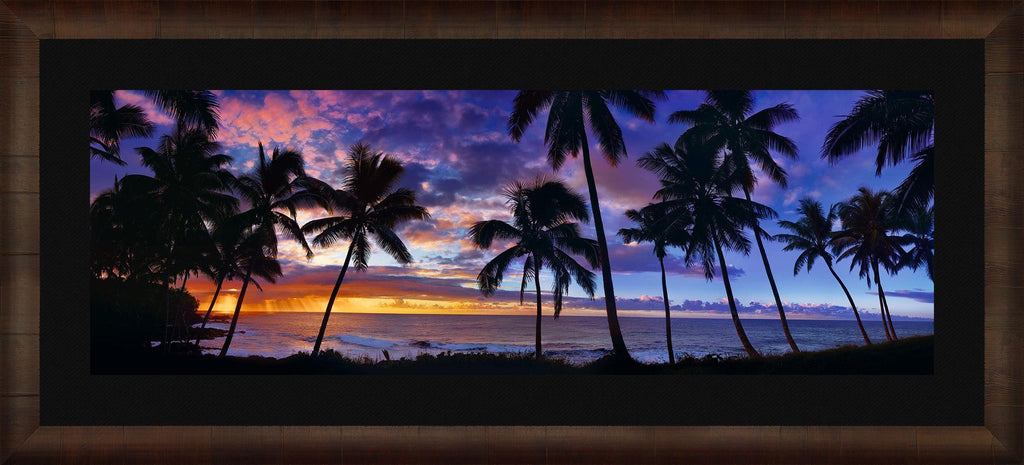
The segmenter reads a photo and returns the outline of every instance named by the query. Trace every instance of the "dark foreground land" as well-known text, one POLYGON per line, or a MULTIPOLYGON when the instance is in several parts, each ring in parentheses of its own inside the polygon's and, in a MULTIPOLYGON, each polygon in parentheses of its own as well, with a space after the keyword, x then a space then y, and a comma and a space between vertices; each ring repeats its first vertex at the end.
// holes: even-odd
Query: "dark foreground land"
POLYGON ((165 354, 158 348, 128 356, 124 354, 94 354, 92 369, 93 374, 447 374, 463 375, 468 374, 823 374, 932 374, 934 336, 920 336, 866 346, 845 346, 822 351, 761 357, 757 359, 711 355, 703 357, 683 357, 674 366, 667 363, 653 364, 616 360, 609 356, 581 366, 558 359, 548 358, 537 360, 527 355, 505 354, 473 354, 451 353, 419 356, 414 359, 384 360, 380 361, 351 359, 332 351, 326 351, 316 358, 300 353, 281 359, 258 357, 218 357, 210 355, 165 354))

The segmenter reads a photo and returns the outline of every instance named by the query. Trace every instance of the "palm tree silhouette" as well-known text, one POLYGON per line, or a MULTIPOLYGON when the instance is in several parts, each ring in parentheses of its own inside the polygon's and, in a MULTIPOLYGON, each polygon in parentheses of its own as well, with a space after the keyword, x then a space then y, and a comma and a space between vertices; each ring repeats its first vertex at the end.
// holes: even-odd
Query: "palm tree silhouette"
POLYGON ((746 352, 752 358, 761 357, 749 341, 740 321, 723 250, 728 249, 749 253, 750 242, 742 231, 746 228, 754 228, 759 219, 775 217, 775 212, 768 207, 752 201, 732 196, 732 192, 744 185, 747 174, 737 162, 738 156, 728 155, 723 157, 714 147, 704 145, 694 138, 681 138, 674 148, 663 143, 637 161, 638 165, 659 175, 662 188, 656 192, 655 198, 660 199, 671 215, 678 215, 691 218, 690 239, 684 245, 687 266, 700 262, 709 281, 713 278, 715 260, 719 263, 734 325, 746 352))
POLYGON ((624 90, 564 91, 522 90, 515 96, 513 109, 508 124, 508 131, 513 140, 520 141, 526 129, 543 109, 549 109, 544 141, 549 148, 547 160, 555 170, 559 169, 569 155, 575 157, 581 152, 588 187, 599 251, 609 329, 614 352, 617 357, 629 358, 618 320, 608 250, 593 171, 587 134, 588 126, 597 137, 606 159, 613 167, 627 154, 621 130, 609 108, 609 104, 629 112, 633 116, 648 122, 654 123, 655 105, 651 99, 665 99, 664 91, 624 90))
MULTIPOLYGON (((149 137, 152 133, 154 126, 140 106, 127 104, 117 107, 114 100, 114 90, 101 90, 90 92, 90 155, 120 165, 126 165, 120 157, 120 140, 125 137, 149 137)), ((198 129, 212 140, 216 135, 219 124, 219 105, 216 97, 212 92, 205 90, 150 90, 144 92, 160 108, 175 119, 178 128, 183 131, 198 129)))
MULTIPOLYGON (((210 303, 199 328, 199 334, 196 338, 196 345, 199 345, 202 333, 209 319, 225 280, 230 281, 246 273, 243 267, 245 250, 240 243, 242 231, 235 225, 226 224, 225 226, 215 229, 212 234, 213 246, 200 271, 212 279, 216 284, 215 291, 210 303)), ((250 280, 262 293, 262 288, 255 279, 250 280)), ((266 277, 269 273, 257 271, 257 276, 266 277)))
POLYGON ((595 288, 595 274, 582 266, 573 258, 572 254, 582 256, 592 268, 599 265, 597 242, 580 236, 579 224, 572 221, 588 222, 586 203, 583 197, 560 182, 539 178, 529 185, 519 182, 512 182, 503 189, 512 218, 512 224, 499 220, 488 220, 475 223, 469 230, 470 239, 478 248, 488 250, 496 240, 515 242, 510 248, 502 252, 484 266, 478 275, 478 286, 485 296, 493 295, 499 287, 507 270, 516 259, 526 257, 520 294, 521 304, 529 278, 534 279, 537 309, 536 317, 535 356, 541 359, 541 328, 542 302, 540 284, 540 272, 546 267, 554 273, 553 299, 555 319, 560 315, 563 295, 567 292, 572 281, 576 282, 588 296, 593 297, 595 288))
POLYGON ((297 209, 304 207, 326 206, 323 183, 306 175, 302 155, 298 151, 274 149, 268 160, 262 143, 258 142, 258 160, 252 172, 239 177, 234 184, 234 191, 247 205, 249 209, 235 215, 223 224, 228 228, 238 231, 239 256, 242 262, 238 268, 245 271, 242 288, 225 342, 219 355, 225 356, 229 348, 240 311, 245 291, 253 275, 260 276, 272 282, 273 276, 280 276, 280 266, 276 259, 278 252, 278 240, 276 228, 280 228, 283 233, 297 242, 305 252, 308 260, 314 256, 295 218, 297 209))
POLYGON ((99 158, 122 166, 126 164, 120 157, 120 140, 125 137, 148 137, 152 135, 153 125, 141 108, 135 105, 128 104, 117 107, 114 101, 114 91, 91 91, 90 96, 90 156, 99 158))
POLYGON ((879 304, 887 339, 892 340, 897 339, 880 278, 879 265, 894 274, 899 267, 898 259, 905 253, 902 247, 907 241, 902 237, 891 234, 896 227, 891 206, 892 198, 889 193, 882 191, 874 192, 865 187, 860 187, 856 195, 839 207, 839 215, 843 229, 834 234, 835 251, 841 251, 836 260, 851 258, 850 270, 859 265, 859 276, 866 279, 870 288, 872 274, 878 287, 879 304))
POLYGON ((868 92, 856 102, 852 111, 841 120, 832 125, 823 144, 821 157, 834 164, 850 155, 857 153, 866 146, 877 143, 876 176, 880 174, 886 164, 897 165, 909 157, 916 163, 910 173, 894 191, 894 206, 901 215, 911 208, 925 208, 934 195, 934 147, 933 143, 934 121, 933 93, 918 91, 893 91, 873 90, 868 92))
POLYGON ((838 205, 831 205, 826 216, 821 203, 808 197, 801 200, 797 211, 801 218, 796 222, 783 220, 777 223, 780 227, 790 232, 790 234, 782 233, 775 235, 773 239, 786 243, 784 251, 800 251, 794 266, 794 276, 798 274, 801 268, 806 267, 808 274, 816 259, 820 258, 826 265, 845 293, 850 303, 865 342, 872 344, 865 330, 853 299, 848 289, 833 268, 833 256, 829 249, 835 249, 832 243, 833 235, 832 227, 838 218, 838 205))
MULTIPOLYGON (((121 189, 136 193, 143 207, 156 212, 158 228, 151 240, 164 245, 163 260, 160 269, 168 296, 171 283, 197 269, 199 264, 195 259, 209 247, 207 223, 220 221, 237 210, 238 200, 229 193, 234 178, 224 167, 232 161, 230 156, 215 153, 220 146, 204 133, 179 127, 175 132, 162 137, 158 148, 140 147, 136 149, 144 166, 150 169, 154 175, 135 174, 128 175, 121 179, 121 189)), ((166 318, 169 324, 171 317, 168 306, 166 318)), ((169 335, 165 331, 164 344, 168 342, 169 335)))
POLYGON ((631 243, 649 242, 653 244, 653 251, 659 262, 661 270, 661 280, 665 313, 666 340, 670 365, 675 363, 671 332, 671 319, 664 258, 667 254, 666 250, 669 245, 684 245, 690 240, 689 233, 686 228, 692 225, 692 220, 685 210, 677 210, 674 215, 669 215, 663 204, 650 204, 639 210, 630 209, 625 212, 625 216, 632 221, 635 227, 619 229, 618 234, 626 244, 631 243))
POLYGON ((930 205, 927 209, 915 208, 905 217, 901 228, 908 232, 902 237, 906 244, 912 245, 913 249, 907 251, 900 259, 899 267, 908 267, 914 270, 924 266, 928 277, 934 281, 933 272, 934 237, 934 207, 930 205))
POLYGON ((379 248, 402 264, 410 264, 412 257, 402 240, 394 231, 395 227, 407 221, 429 219, 429 214, 426 209, 415 204, 415 192, 404 188, 392 189, 400 178, 404 170, 400 161, 389 155, 372 151, 368 144, 358 143, 350 148, 346 165, 346 174, 342 188, 328 192, 329 210, 342 215, 311 220, 301 228, 304 233, 317 233, 311 242, 318 247, 329 247, 341 240, 349 240, 348 252, 330 297, 320 329, 311 354, 316 357, 320 350, 334 302, 352 259, 357 271, 366 271, 371 252, 370 237, 374 239, 379 248))
MULTIPOLYGON (((670 115, 669 122, 692 125, 681 137, 694 139, 714 150, 728 150, 742 178, 742 189, 747 201, 751 201, 751 192, 758 181, 750 165, 754 161, 771 180, 783 187, 787 185, 787 172, 771 157, 771 151, 795 160, 798 149, 793 141, 774 132, 773 128, 779 124, 799 119, 796 110, 788 103, 779 104, 753 113, 753 98, 751 92, 746 90, 708 90, 704 102, 694 110, 677 111, 670 115)), ((791 335, 783 306, 764 246, 761 227, 755 222, 752 226, 755 238, 776 304, 787 341, 794 352, 799 352, 798 347, 791 335)))

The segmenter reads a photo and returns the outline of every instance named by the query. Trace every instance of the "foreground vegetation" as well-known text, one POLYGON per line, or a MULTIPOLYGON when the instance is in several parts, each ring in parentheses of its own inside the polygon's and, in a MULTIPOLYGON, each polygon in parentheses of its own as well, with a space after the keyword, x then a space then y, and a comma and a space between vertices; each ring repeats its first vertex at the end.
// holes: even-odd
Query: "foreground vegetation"
POLYGON ((822 351, 791 353, 758 357, 725 357, 715 354, 699 357, 685 355, 673 363, 642 363, 610 356, 582 365, 575 365, 558 358, 535 358, 533 354, 446 353, 393 360, 352 359, 332 350, 324 350, 316 357, 301 353, 280 359, 256 356, 244 357, 183 354, 155 349, 120 359, 98 357, 93 360, 93 373, 144 374, 445 374, 459 375, 480 374, 808 374, 842 374, 865 375, 898 374, 932 374, 934 336, 919 336, 865 346, 844 346, 822 351))

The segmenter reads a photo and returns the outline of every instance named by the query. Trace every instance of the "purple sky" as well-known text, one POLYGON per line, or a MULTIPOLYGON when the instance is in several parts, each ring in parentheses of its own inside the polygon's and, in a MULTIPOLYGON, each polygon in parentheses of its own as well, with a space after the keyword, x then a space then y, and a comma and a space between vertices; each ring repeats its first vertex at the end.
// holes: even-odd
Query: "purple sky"
MULTIPOLYGON (((405 225, 399 232, 413 251, 415 263, 401 268, 381 252, 373 254, 369 271, 347 281, 342 293, 353 311, 497 311, 530 313, 531 307, 518 307, 518 273, 508 274, 504 292, 484 300, 473 287, 476 272, 500 250, 474 250, 466 239, 466 227, 482 219, 509 219, 499 191, 508 181, 543 174, 560 178, 585 195, 586 185, 580 160, 571 159, 556 173, 546 163, 542 138, 546 113, 541 114, 518 144, 512 141, 504 130, 516 91, 215 91, 220 100, 222 125, 219 137, 223 152, 235 158, 231 170, 239 175, 252 167, 259 139, 270 149, 277 146, 298 149, 304 154, 309 174, 338 185, 344 154, 351 144, 362 141, 403 160, 406 170, 401 185, 416 190, 419 202, 431 211, 431 221, 405 225)), ((635 161, 660 142, 673 142, 686 127, 665 122, 671 111, 695 108, 704 98, 701 91, 668 91, 668 101, 660 101, 653 126, 616 110, 629 156, 615 169, 597 155, 594 166, 610 250, 616 293, 628 314, 656 316, 662 307, 659 267, 649 245, 624 246, 614 232, 629 226, 622 212, 647 205, 659 184, 652 174, 635 167, 635 161)), ((834 167, 818 158, 826 129, 848 111, 863 91, 755 91, 755 111, 786 101, 798 110, 801 120, 776 127, 775 131, 796 141, 799 160, 777 159, 790 175, 787 190, 762 179, 753 198, 774 208, 782 219, 794 220, 798 199, 809 195, 827 206, 851 196, 860 185, 880 190, 894 188, 910 170, 909 164, 885 168, 880 178, 874 175, 874 153, 870 148, 834 167)), ((282 259, 286 273, 280 282, 245 300, 269 310, 321 310, 345 252, 345 247, 317 251, 317 256, 308 263, 293 243, 283 242, 282 259)), ((796 253, 783 252, 780 244, 768 242, 768 254, 787 312, 795 318, 820 316, 853 318, 842 290, 820 261, 810 273, 792 274, 796 253)), ((679 249, 671 249, 667 261, 670 303, 703 315, 726 312, 724 287, 719 279, 707 282, 701 272, 682 267, 679 249)), ((750 256, 727 252, 735 294, 746 316, 778 317, 756 245, 750 256)), ((933 317, 932 283, 922 271, 882 277, 893 315, 933 317)), ((91 195, 109 187, 115 175, 141 171, 133 147, 157 145, 154 140, 125 140, 121 146, 126 168, 93 159, 91 167, 91 195)), ((877 296, 845 261, 835 266, 862 311, 877 313, 877 296)), ((170 130, 172 121, 153 107, 140 91, 117 91, 117 103, 135 103, 146 109, 161 135, 170 130)), ((603 300, 569 299, 566 314, 587 314, 589 309, 603 309, 603 300)), ((201 278, 188 281, 190 291, 207 304, 213 287, 201 278)), ((321 215, 319 211, 300 212, 300 223, 321 215)), ((762 225, 770 233, 781 232, 773 221, 762 225)), ((549 289, 551 276, 541 275, 545 294, 549 289)), ((585 236, 594 237, 592 226, 584 226, 585 236)), ((592 137, 592 154, 601 153, 592 137)), ((570 296, 583 296, 576 288, 570 296)))

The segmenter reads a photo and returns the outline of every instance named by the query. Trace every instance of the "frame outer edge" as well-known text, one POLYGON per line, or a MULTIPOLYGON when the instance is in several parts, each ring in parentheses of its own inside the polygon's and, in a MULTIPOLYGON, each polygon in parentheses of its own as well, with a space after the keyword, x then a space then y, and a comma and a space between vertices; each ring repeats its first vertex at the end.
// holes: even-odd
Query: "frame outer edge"
MULTIPOLYGON (((363 427, 337 427, 340 442, 356 453, 361 447, 343 439, 368 432, 379 446, 404 439, 429 450, 435 460, 449 456, 448 451, 465 458, 465 451, 451 441, 441 441, 441 446, 426 443, 454 433, 468 433, 476 446, 483 440, 485 450, 517 450, 542 448, 544 461, 551 463, 550 448, 568 445, 558 437, 567 433, 604 455, 585 455, 603 460, 631 460, 642 450, 651 450, 658 462, 678 458, 678 453, 695 452, 720 464, 748 459, 805 463, 823 461, 851 463, 871 460, 982 463, 1021 463, 1024 446, 1024 383, 1010 383, 1008 405, 992 405, 986 396, 985 427, 938 428, 913 426, 881 428, 861 427, 726 427, 706 428, 666 427, 486 427, 448 428, 449 434, 431 427, 384 428, 371 431, 363 427), (882 448, 893 455, 878 457, 868 453, 873 448, 882 448), (701 442, 711 436, 720 442, 701 442)), ((60 459, 136 460, 134 445, 147 442, 155 431, 128 427, 38 427, 38 391, 14 395, 4 392, 0 402, 0 463, 14 452, 14 462, 60 459)), ((911 11, 895 5, 895 13, 875 16, 879 37, 889 37, 894 23, 913 22, 923 10, 939 20, 923 25, 916 37, 950 37, 986 38, 986 76, 1021 76, 1022 1, 985 1, 987 8, 971 7, 971 2, 920 2, 911 11), (961 10, 973 12, 975 20, 950 32, 950 24, 961 10), (1015 10, 990 33, 983 30, 1002 15, 1007 5, 1015 10)), ((82 2, 55 0, 3 0, 0 4, 0 56, 3 60, 0 83, 3 106, 38 108, 38 95, 13 94, 19 82, 38 82, 38 39, 56 38, 57 6, 80 6, 82 2)), ((731 24, 726 37, 767 37, 775 30, 790 38, 821 34, 820 28, 787 28, 787 18, 828 26, 839 24, 829 16, 833 8, 805 10, 803 2, 782 2, 784 13, 760 21, 731 24)), ((216 455, 237 450, 274 435, 281 452, 259 460, 280 461, 296 451, 310 448, 298 438, 307 434, 293 428, 263 427, 241 429, 216 427, 227 434, 225 447, 217 446, 216 455)), ((185 457, 196 452, 190 448, 196 439, 213 438, 212 427, 167 427, 176 435, 164 443, 165 459, 185 457)), ((108 21, 125 16, 116 3, 105 3, 98 19, 74 31, 76 38, 107 38, 112 33, 103 27, 108 21)), ((14 140, 36 138, 38 117, 31 131, 24 131, 0 142, 0 157, 11 157, 15 147, 27 147, 18 155, 38 158, 38 142, 14 140)), ((404 37, 447 36, 444 20, 424 30, 408 28, 415 22, 403 13, 408 4, 403 3, 402 28, 404 37)), ((676 2, 675 6, 698 6, 709 14, 736 11, 736 2, 676 2)), ((1020 359, 987 355, 987 370, 1020 371, 1020 359)), ((999 267, 1000 278, 1020 287, 1024 269, 1018 256, 1009 267, 999 267)), ((214 27, 239 27, 239 20, 218 16, 216 11, 206 11, 204 19, 214 27)), ((0 128, 9 128, 26 121, 16 112, 0 111, 0 128)), ((1021 198, 999 199, 1001 211, 1020 211, 1024 205, 1021 198)), ((7 371, 16 356, 6 343, 0 353, 0 367, 7 371)), ((991 137, 1017 138, 1017 148, 1023 128, 1019 123, 1007 128, 1011 134, 986 134, 986 141, 991 137)), ((162 36, 160 10, 183 2, 158 0, 156 33, 162 36)), ((498 2, 494 2, 496 26, 464 35, 493 37, 497 30, 498 2)), ((289 35, 308 24, 278 24, 274 32, 289 35)), ((1011 337, 1009 349, 1024 353, 1021 337, 1011 337)), ((1013 329, 988 327, 985 333, 1010 336, 1013 329)), ((5 222, 20 219, 11 208, 0 210, 5 222)), ((689 33, 676 29, 658 34, 667 37, 686 37, 689 33)), ((562 459, 581 458, 582 450, 568 450, 562 459)), ((38 165, 19 163, 14 170, 38 170, 38 165)), ((1019 240, 1019 230, 1006 229, 1007 240, 1019 240)), ((38 313, 38 297, 34 306, 16 308, 29 313, 38 313)), ((257 36, 255 20, 250 16, 247 27, 257 36)), ((38 250, 38 241, 28 240, 27 249, 38 250)), ((381 5, 364 4, 371 14, 381 5)), ((986 203, 991 202, 990 187, 986 183, 986 203)), ((986 148, 986 162, 996 156, 986 148)), ((986 120, 1005 116, 986 113, 986 120)), ((869 26, 860 34, 873 35, 869 26)), ((322 428, 331 436, 335 428, 322 428)), ((38 296, 38 277, 33 285, 38 296)), ((0 252, 6 258, 15 253, 0 252)), ((9 289, 5 280, 0 289, 9 289)))

